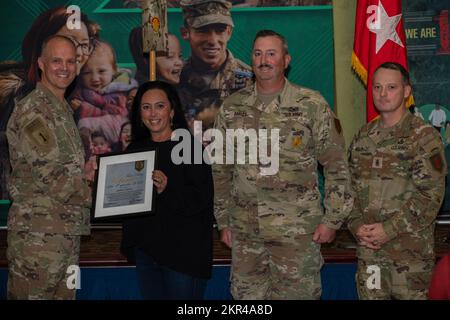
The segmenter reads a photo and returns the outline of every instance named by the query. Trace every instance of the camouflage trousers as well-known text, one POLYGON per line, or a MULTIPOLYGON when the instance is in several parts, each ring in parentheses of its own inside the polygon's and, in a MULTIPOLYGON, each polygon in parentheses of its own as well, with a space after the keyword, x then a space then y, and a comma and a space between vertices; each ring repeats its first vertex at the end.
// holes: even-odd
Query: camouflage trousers
POLYGON ((243 234, 232 233, 232 259, 231 282, 231 292, 234 299, 283 299, 287 300, 300 299, 319 299, 321 295, 321 285, 320 270, 323 264, 323 260, 320 251, 320 245, 312 242, 312 235, 301 235, 294 238, 290 241, 269 241, 243 234))
POLYGON ((359 259, 356 279, 358 295, 361 300, 386 300, 390 299, 407 300, 427 300, 428 290, 434 265, 434 260, 400 261, 393 261, 387 258, 378 257, 370 260, 359 259), (379 279, 375 279, 379 275, 379 279))
POLYGON ((78 265, 79 258, 80 236, 71 236, 59 234, 51 234, 32 232, 23 232, 9 231, 7 238, 8 243, 7 252, 8 265, 9 269, 8 284, 8 299, 30 300, 41 299, 49 300, 52 299, 62 299, 66 300, 75 299, 76 293, 76 289, 68 289, 67 282, 69 275, 67 272, 68 267, 72 265, 78 265))

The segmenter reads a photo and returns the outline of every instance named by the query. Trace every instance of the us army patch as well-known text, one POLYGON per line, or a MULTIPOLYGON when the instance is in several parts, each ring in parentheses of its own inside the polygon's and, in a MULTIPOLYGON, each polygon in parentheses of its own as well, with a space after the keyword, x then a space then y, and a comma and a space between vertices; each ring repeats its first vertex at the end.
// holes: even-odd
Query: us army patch
POLYGON ((439 153, 437 149, 434 150, 436 153, 430 157, 430 161, 434 169, 439 172, 442 172, 443 166, 443 160, 440 153, 439 153))
POLYGON ((339 119, 335 118, 334 119, 334 123, 336 130, 340 135, 342 131, 342 129, 339 119))
POLYGON ((135 168, 137 172, 142 171, 143 167, 144 169, 145 163, 142 159, 142 161, 136 161, 135 164, 135 168))
POLYGON ((26 125, 24 130, 25 134, 30 140, 32 144, 40 148, 49 149, 55 146, 55 142, 53 136, 45 122, 42 117, 37 117, 28 124, 26 125))

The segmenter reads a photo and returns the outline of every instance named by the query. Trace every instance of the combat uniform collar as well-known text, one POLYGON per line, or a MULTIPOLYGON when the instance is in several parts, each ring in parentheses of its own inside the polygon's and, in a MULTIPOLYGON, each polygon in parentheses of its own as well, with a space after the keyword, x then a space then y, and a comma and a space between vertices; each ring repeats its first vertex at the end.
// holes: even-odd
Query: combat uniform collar
POLYGON ((368 133, 369 138, 376 144, 380 143, 381 141, 393 138, 398 138, 408 136, 409 132, 409 125, 414 116, 407 110, 398 123, 392 127, 388 128, 389 132, 387 136, 381 134, 383 130, 387 130, 381 127, 381 122, 380 117, 370 123, 368 133))
POLYGON ((289 97, 292 92, 293 86, 288 80, 289 79, 285 78, 285 83, 283 88, 277 97, 269 104, 265 105, 259 100, 256 87, 256 83, 253 84, 252 95, 249 95, 245 100, 245 104, 250 105, 262 112, 268 113, 272 113, 279 110, 286 100, 289 100, 289 97))
POLYGON ((53 93, 40 82, 39 81, 36 85, 36 89, 42 92, 50 101, 54 106, 60 106, 62 109, 67 110, 72 114, 73 114, 73 110, 65 99, 62 101, 57 98, 53 93))
MULTIPOLYGON (((207 89, 209 90, 214 89, 221 89, 224 82, 222 78, 227 77, 234 76, 234 71, 237 67, 236 59, 234 57, 231 52, 227 49, 226 51, 227 57, 225 61, 218 70, 216 75, 209 85, 207 89)), ((203 71, 194 67, 192 55, 188 60, 184 71, 181 76, 187 78, 179 83, 184 82, 192 85, 193 81, 197 81, 198 76, 196 75, 205 73, 203 71)), ((201 89, 206 89, 204 88, 198 88, 201 89)))

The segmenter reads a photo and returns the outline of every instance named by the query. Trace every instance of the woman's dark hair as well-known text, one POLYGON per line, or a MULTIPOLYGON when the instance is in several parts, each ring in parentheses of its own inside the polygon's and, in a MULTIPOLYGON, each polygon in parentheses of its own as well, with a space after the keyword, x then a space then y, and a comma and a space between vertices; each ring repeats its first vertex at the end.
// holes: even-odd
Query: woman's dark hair
MULTIPOLYGON (((27 79, 33 85, 37 83, 40 79, 40 73, 37 62, 38 58, 41 54, 42 44, 46 38, 55 34, 63 27, 66 25, 68 19, 72 14, 71 12, 67 12, 67 7, 60 6, 46 11, 38 16, 25 36, 22 45, 22 58, 26 73, 27 79)), ((94 32, 94 28, 90 28, 93 22, 89 21, 87 15, 81 12, 81 21, 86 25, 88 32, 90 38, 95 36, 94 32)))
POLYGON ((174 112, 174 116, 172 119, 172 130, 181 129, 185 129, 189 131, 188 127, 177 91, 172 85, 162 81, 150 81, 143 84, 139 87, 133 102, 131 113, 132 135, 132 141, 137 141, 145 139, 151 139, 151 134, 149 129, 142 123, 140 108, 142 98, 147 91, 157 89, 162 90, 167 95, 171 108, 174 112))

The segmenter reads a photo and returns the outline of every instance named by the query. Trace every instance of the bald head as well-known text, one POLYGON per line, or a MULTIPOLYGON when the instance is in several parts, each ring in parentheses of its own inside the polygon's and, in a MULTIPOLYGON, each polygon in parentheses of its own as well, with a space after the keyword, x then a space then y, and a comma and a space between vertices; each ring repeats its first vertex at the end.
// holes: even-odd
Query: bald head
POLYGON ((72 47, 76 55, 76 49, 75 45, 72 40, 64 36, 60 35, 53 35, 47 38, 46 38, 42 44, 41 52, 40 57, 41 57, 46 54, 47 49, 51 43, 51 46, 55 45, 59 45, 63 43, 65 43, 70 46, 72 47))
POLYGON ((44 41, 41 54, 38 60, 38 66, 41 72, 40 77, 40 82, 56 96, 64 100, 64 94, 66 89, 74 79, 76 75, 77 66, 76 57, 76 48, 71 40, 63 36, 51 36, 44 41))

